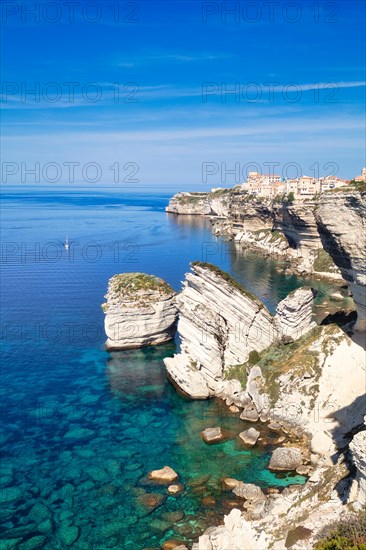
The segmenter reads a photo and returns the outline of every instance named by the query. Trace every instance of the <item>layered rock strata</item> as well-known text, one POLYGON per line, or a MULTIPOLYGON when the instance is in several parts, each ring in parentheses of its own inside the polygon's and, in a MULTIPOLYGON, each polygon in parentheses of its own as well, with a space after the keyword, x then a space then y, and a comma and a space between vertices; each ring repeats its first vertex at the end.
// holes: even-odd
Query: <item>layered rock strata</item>
POLYGON ((115 350, 162 344, 172 339, 175 333, 177 320, 176 293, 166 282, 156 276, 139 273, 125 273, 113 276, 109 281, 108 292, 106 296, 107 302, 102 307, 105 314, 105 331, 108 338, 106 344, 107 350, 115 350))
MULTIPOLYGON (((312 326, 312 307, 313 295, 311 289, 299 289, 279 304, 276 315, 272 316, 263 303, 233 280, 229 275, 210 264, 195 262, 192 266, 192 272, 186 275, 183 290, 177 298, 177 306, 179 313, 178 331, 181 338, 181 353, 173 357, 165 359, 165 364, 171 378, 183 392, 194 398, 206 398, 212 395, 219 395, 230 382, 224 380, 228 367, 246 362, 251 351, 259 352, 284 337, 291 339, 307 332, 312 326)), ((252 384, 249 384, 248 393, 257 396, 258 405, 261 400, 253 377, 252 384)), ((248 396, 242 394, 240 404, 249 400, 248 396)), ((267 406, 262 403, 262 410, 267 406)))
POLYGON ((356 467, 355 489, 353 499, 354 507, 358 510, 365 509, 366 505, 366 417, 365 415, 362 430, 357 433, 353 438, 349 446, 352 456, 352 460, 356 467))
POLYGON ((316 201, 309 199, 291 203, 279 200, 253 196, 239 188, 234 188, 205 193, 180 193, 172 197, 166 209, 168 213, 210 216, 213 226, 213 231, 217 234, 228 235, 235 239, 238 246, 252 248, 260 251, 264 254, 279 256, 289 261, 293 269, 301 273, 313 273, 317 275, 338 280, 342 278, 340 272, 329 255, 324 251, 315 216, 316 201))
POLYGON ((324 249, 332 256, 334 262, 339 268, 344 279, 349 283, 357 309, 358 316, 355 330, 366 331, 366 192, 355 191, 351 192, 325 193, 320 198, 315 213, 315 217, 324 249))

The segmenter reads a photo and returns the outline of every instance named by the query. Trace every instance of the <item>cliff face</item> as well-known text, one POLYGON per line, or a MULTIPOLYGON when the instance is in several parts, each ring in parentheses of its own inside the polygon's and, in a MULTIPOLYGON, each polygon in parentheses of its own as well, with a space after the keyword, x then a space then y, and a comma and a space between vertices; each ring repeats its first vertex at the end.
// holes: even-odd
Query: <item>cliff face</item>
POLYGON ((253 382, 257 382, 261 398, 267 390, 270 402, 272 425, 276 430, 296 424, 311 437, 311 454, 307 455, 314 470, 307 483, 293 491, 287 489, 280 494, 269 494, 262 503, 259 516, 251 516, 247 500, 244 504, 244 510, 234 509, 225 519, 224 525, 206 530, 192 550, 222 550, 224 541, 229 541, 232 548, 243 548, 238 541, 247 541, 249 536, 248 548, 286 548, 299 527, 307 536, 297 547, 307 550, 311 550, 325 525, 329 523, 335 524, 345 511, 345 503, 350 505, 346 512, 364 509, 366 501, 366 466, 364 449, 366 440, 366 433, 363 418, 365 407, 364 384, 365 374, 364 350, 334 325, 314 329, 292 345, 274 345, 260 354, 257 364, 250 369, 246 384, 247 392, 253 400, 258 398, 253 391, 253 382), (355 469, 355 478, 349 476, 351 463, 355 469), (351 451, 346 453, 347 462, 342 453, 347 449, 351 451), (350 435, 361 429, 355 436, 350 435))
POLYGON ((366 192, 355 191, 351 192, 326 193, 321 196, 315 212, 316 221, 324 249, 331 255, 335 263, 339 268, 345 280, 349 282, 357 308, 358 320, 355 328, 362 331, 366 331, 366 207, 366 192))
POLYGON ((107 301, 102 307, 106 315, 105 320, 105 331, 107 335, 106 349, 113 350, 135 348, 150 345, 157 345, 171 340, 176 332, 177 310, 175 303, 175 291, 163 280, 154 276, 141 273, 124 273, 111 278, 108 285, 107 301))
POLYGON ((291 203, 276 202, 271 199, 257 198, 235 188, 228 190, 220 190, 209 193, 180 193, 171 199, 167 208, 167 212, 178 214, 188 214, 210 216, 213 224, 213 231, 217 234, 224 234, 233 237, 241 246, 254 248, 266 254, 281 256, 289 260, 294 268, 301 272, 322 274, 335 279, 341 279, 340 272, 323 248, 314 213, 316 204, 313 200, 291 203))
POLYGON ((208 215, 211 211, 208 199, 209 193, 187 193, 183 192, 177 194, 173 196, 169 203, 168 207, 166 207, 166 211, 170 213, 184 215, 208 215))
MULTIPOLYGON (((284 337, 290 340, 303 334, 313 325, 311 321, 313 296, 311 290, 300 289, 280 303, 274 318, 263 304, 234 281, 225 273, 211 265, 198 263, 192 264, 192 273, 187 274, 183 290, 176 300, 179 313, 178 331, 181 338, 181 354, 165 359, 168 373, 175 383, 188 395, 195 398, 202 398, 221 394, 230 382, 224 380, 229 367, 247 362, 251 351, 260 351, 266 348, 272 343, 284 337)), ((240 395, 241 402, 248 400, 246 395, 240 395)))

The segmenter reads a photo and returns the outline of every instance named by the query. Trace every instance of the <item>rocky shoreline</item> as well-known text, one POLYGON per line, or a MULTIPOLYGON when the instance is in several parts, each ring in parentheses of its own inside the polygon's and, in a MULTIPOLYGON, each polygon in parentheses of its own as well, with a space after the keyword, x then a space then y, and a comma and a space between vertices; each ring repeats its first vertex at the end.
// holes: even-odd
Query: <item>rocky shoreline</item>
MULTIPOLYGON (((331 193, 322 196, 312 204, 267 204, 234 191, 176 195, 169 203, 168 212, 220 217, 213 230, 231 235, 238 243, 247 242, 266 251, 277 250, 292 261, 301 272, 326 266, 328 271, 316 271, 322 276, 331 274, 347 281, 357 306, 357 321, 350 336, 337 324, 316 325, 313 320, 313 292, 309 287, 295 290, 277 305, 276 315, 271 315, 262 302, 215 265, 194 261, 178 295, 160 279, 155 279, 142 289, 123 285, 116 294, 115 278, 110 283, 106 307, 106 330, 112 331, 116 323, 137 322, 142 314, 141 333, 132 345, 152 345, 173 337, 177 328, 181 343, 180 353, 164 360, 169 378, 179 391, 193 399, 220 398, 242 420, 254 426, 239 433, 239 441, 248 449, 258 444, 263 430, 272 431, 275 448, 268 468, 278 471, 294 471, 309 478, 306 484, 264 494, 259 487, 228 478, 222 480, 224 489, 233 492, 236 499, 222 526, 209 528, 191 550, 234 550, 275 548, 312 549, 325 523, 336 521, 346 513, 358 510, 366 506, 366 466, 362 451, 366 442, 365 361, 365 319, 366 253, 364 243, 364 223, 366 212, 366 196, 365 192, 331 193), (145 323, 146 309, 153 304, 152 320, 145 323)), ((169 484, 168 492, 180 491, 177 473, 165 465, 162 470, 150 473, 151 479, 169 484)), ((220 426, 208 426, 201 434, 206 444, 214 444, 226 438, 220 426)), ((109 333, 108 349, 131 347, 131 340, 112 338, 109 333)), ((178 541, 166 541, 162 548, 187 548, 178 541)))

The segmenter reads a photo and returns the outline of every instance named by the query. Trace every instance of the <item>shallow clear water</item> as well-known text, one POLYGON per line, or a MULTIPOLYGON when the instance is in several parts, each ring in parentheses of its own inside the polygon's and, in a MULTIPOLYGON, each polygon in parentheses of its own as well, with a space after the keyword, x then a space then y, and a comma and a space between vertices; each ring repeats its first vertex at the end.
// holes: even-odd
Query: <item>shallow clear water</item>
MULTIPOLYGON (((271 310, 286 293, 305 282, 277 272, 275 263, 249 253, 237 257, 232 244, 212 236, 207 220, 166 215, 167 195, 129 195, 110 190, 92 193, 81 190, 52 190, 20 189, 4 193, 1 215, 2 225, 2 359, 1 363, 2 445, 1 533, 0 548, 18 547, 55 549, 69 547, 84 549, 129 549, 158 548, 165 539, 195 540, 206 527, 218 521, 229 508, 232 495, 221 491, 221 477, 230 476, 267 487, 304 481, 300 476, 276 476, 267 470, 271 447, 261 445, 249 451, 238 445, 236 435, 247 426, 217 400, 193 402, 180 397, 167 381, 162 359, 175 353, 176 343, 135 351, 106 353, 104 349, 103 316, 101 306, 109 278, 116 273, 126 271, 144 271, 163 277, 178 290, 192 260, 210 261, 229 271, 262 299, 271 310), (186 490, 178 496, 167 496, 166 487, 149 484, 145 477, 149 471, 166 465, 173 466, 186 490), (200 431, 216 424, 226 428, 232 436, 226 443, 208 446, 201 440, 200 431), (154 493, 159 506, 154 510, 145 503, 147 493, 154 493), (71 244, 69 253, 62 247, 67 233, 71 244)), ((324 283, 315 283, 319 291, 318 301, 324 298, 330 287, 324 283)))

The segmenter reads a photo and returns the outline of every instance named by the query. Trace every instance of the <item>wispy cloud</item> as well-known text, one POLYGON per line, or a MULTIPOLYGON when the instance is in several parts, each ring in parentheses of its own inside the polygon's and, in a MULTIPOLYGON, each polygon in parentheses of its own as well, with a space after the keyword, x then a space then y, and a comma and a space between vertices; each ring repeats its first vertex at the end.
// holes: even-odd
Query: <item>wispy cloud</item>
MULTIPOLYGON (((115 105, 122 102, 126 97, 126 103, 139 103, 140 101, 173 100, 206 96, 211 102, 220 98, 221 82, 203 82, 199 85, 188 87, 179 87, 172 84, 165 84, 153 86, 139 86, 135 81, 123 86, 116 83, 103 82, 98 84, 100 95, 98 101, 90 100, 79 92, 75 92, 72 97, 64 90, 58 101, 51 101, 41 95, 36 101, 34 95, 25 96, 21 94, 0 94, 0 106, 4 109, 47 109, 91 107, 110 105, 115 105)), ((288 82, 284 85, 278 82, 250 82, 251 86, 256 85, 263 93, 263 98, 254 103, 271 103, 269 93, 283 93, 285 89, 288 94, 298 91, 305 92, 319 90, 330 91, 340 89, 366 87, 366 81, 339 81, 337 82, 322 82, 304 83, 288 82)))

